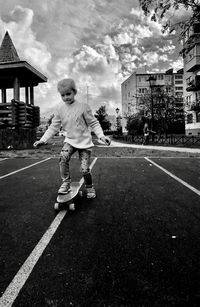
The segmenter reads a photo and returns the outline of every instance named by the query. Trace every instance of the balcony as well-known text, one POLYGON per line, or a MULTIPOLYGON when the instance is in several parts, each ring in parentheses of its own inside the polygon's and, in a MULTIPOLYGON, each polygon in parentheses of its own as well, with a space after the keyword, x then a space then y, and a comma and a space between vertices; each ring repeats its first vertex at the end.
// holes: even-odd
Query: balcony
POLYGON ((189 82, 188 83, 186 89, 186 91, 190 92, 191 91, 196 91, 200 90, 200 76, 196 76, 194 79, 189 82))
POLYGON ((196 102, 192 103, 190 107, 190 111, 200 112, 200 102, 196 102))
POLYGON ((194 72, 199 69, 200 69, 200 55, 196 56, 194 56, 190 61, 186 63, 186 71, 189 72, 194 72))

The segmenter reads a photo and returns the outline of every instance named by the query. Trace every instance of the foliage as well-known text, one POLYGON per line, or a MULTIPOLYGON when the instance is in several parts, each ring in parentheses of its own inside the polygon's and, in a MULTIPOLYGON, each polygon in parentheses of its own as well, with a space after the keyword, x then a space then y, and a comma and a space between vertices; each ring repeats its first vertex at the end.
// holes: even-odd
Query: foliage
POLYGON ((49 127, 51 125, 53 117, 54 117, 54 114, 53 114, 51 115, 50 115, 49 119, 47 120, 49 127))
POLYGON ((177 121, 182 121, 184 124, 184 119, 183 102, 180 101, 180 98, 175 97, 172 95, 170 95, 164 91, 161 87, 154 87, 151 94, 146 94, 146 96, 141 97, 141 103, 145 106, 147 115, 151 116, 151 106, 153 102, 153 113, 155 122, 159 122, 159 130, 165 130, 169 123, 177 121))
POLYGON ((130 134, 141 134, 142 129, 144 125, 144 121, 149 121, 150 128, 160 134, 165 133, 184 133, 185 121, 185 117, 183 107, 183 103, 179 101, 179 99, 173 96, 168 94, 160 87, 152 88, 152 92, 141 95, 138 101, 140 110, 137 114, 127 117, 127 129, 130 134), (152 102, 153 104, 153 128, 152 125, 152 102))
POLYGON ((101 106, 96 112, 95 116, 99 122, 103 130, 103 131, 107 131, 110 130, 111 124, 109 120, 108 119, 108 114, 106 112, 106 108, 105 106, 101 106))
POLYGON ((163 26, 163 32, 169 31, 171 34, 174 30, 179 29, 180 31, 180 40, 184 35, 185 31, 189 29, 194 23, 194 22, 199 20, 200 18, 200 2, 197 0, 163 0, 159 1, 155 0, 139 0, 140 5, 146 16, 147 15, 151 15, 151 19, 154 21, 158 21, 156 20, 161 19, 167 18, 167 20, 163 26), (169 15, 168 16, 169 11, 173 13, 172 14, 176 11, 181 10, 183 7, 187 12, 188 10, 188 16, 186 20, 184 15, 184 20, 179 21, 179 22, 172 24, 169 15))
POLYGON ((133 135, 139 135, 143 134, 143 129, 144 123, 140 115, 139 114, 139 113, 135 114, 132 115, 128 116, 127 115, 127 119, 126 128, 128 132, 128 134, 133 135))

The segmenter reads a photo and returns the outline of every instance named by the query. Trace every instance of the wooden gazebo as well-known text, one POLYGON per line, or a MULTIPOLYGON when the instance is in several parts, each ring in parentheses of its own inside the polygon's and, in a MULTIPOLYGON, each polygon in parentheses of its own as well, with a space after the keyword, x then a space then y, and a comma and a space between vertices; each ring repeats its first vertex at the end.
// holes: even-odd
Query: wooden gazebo
MULTIPOLYGON (((19 135, 20 133, 20 128, 22 129, 31 130, 33 135, 36 131, 32 131, 40 124, 40 111, 38 106, 34 106, 34 87, 43 82, 47 82, 47 78, 41 73, 26 61, 21 61, 18 55, 14 45, 12 41, 8 32, 6 32, 0 48, 0 88, 1 92, 0 109, 0 132, 2 136, 2 129, 7 130, 6 133, 7 135, 9 129, 16 130, 19 135), (7 101, 7 89, 13 89, 13 96, 11 101, 7 101), (20 91, 23 87, 25 91, 25 101, 21 101, 20 96, 20 91)), ((0 135, 0 147, 5 147, 1 142, 5 143, 5 138, 3 142, 0 135)), ((23 138, 25 133, 23 132, 23 138)), ((12 134, 14 133, 12 130, 12 134)), ((28 133, 30 134, 30 130, 28 133)))

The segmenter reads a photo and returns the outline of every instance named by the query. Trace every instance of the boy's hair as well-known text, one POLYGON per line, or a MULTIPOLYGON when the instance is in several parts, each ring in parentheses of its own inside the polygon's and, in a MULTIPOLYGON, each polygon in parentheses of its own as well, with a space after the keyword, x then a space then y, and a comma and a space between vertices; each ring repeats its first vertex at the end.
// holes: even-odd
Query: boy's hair
POLYGON ((71 90, 73 90, 75 93, 76 95, 77 91, 76 86, 74 80, 69 78, 64 79, 60 80, 57 84, 57 88, 60 93, 64 91, 71 90))

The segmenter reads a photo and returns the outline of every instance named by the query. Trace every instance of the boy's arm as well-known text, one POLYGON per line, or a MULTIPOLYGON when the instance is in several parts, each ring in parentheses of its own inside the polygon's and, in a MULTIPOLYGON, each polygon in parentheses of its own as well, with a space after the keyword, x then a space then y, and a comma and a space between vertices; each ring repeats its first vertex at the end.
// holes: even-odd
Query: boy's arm
POLYGON ((41 138, 40 141, 41 143, 45 143, 50 139, 59 131, 61 124, 61 120, 59 115, 57 114, 53 117, 51 125, 48 128, 44 134, 41 138))
POLYGON ((92 110, 91 109, 87 104, 86 107, 84 111, 84 117, 86 122, 88 126, 90 126, 92 130, 100 140, 101 137, 104 137, 104 134, 100 124, 96 117, 92 114, 92 110))
POLYGON ((96 135, 99 138, 97 139, 101 139, 105 144, 110 145, 110 143, 111 143, 109 138, 105 137, 104 133, 99 122, 96 117, 92 114, 92 110, 91 109, 87 104, 86 107, 84 111, 84 118, 88 126, 90 126, 92 130, 96 135))

